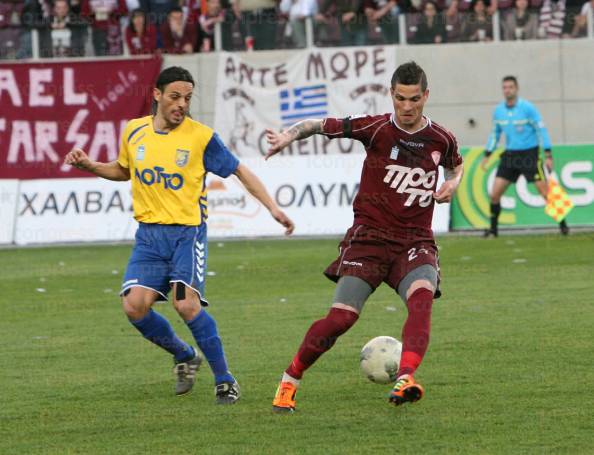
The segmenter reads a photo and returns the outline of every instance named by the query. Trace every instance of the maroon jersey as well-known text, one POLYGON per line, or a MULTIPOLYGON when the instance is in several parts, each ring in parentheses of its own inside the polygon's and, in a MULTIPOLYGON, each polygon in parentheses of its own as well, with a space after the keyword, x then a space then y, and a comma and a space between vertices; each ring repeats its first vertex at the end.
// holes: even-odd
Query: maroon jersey
POLYGON ((431 226, 433 214, 434 200, 432 196, 436 190, 439 165, 451 169, 462 163, 456 139, 451 132, 427 118, 426 126, 414 132, 410 133, 397 126, 393 113, 373 116, 355 116, 342 119, 328 118, 323 121, 323 134, 330 138, 350 138, 358 140, 364 144, 367 155, 363 165, 359 190, 353 204, 355 225, 365 225, 389 232, 413 231, 422 236, 432 236, 431 226))

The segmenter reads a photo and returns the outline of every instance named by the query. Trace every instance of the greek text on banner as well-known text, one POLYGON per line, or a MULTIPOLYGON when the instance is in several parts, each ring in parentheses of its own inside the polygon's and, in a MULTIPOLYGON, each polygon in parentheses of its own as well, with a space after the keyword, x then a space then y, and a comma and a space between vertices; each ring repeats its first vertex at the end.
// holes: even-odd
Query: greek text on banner
POLYGON ((86 177, 92 176, 69 166, 62 166, 63 157, 74 147, 83 148, 92 160, 112 161, 117 158, 120 136, 128 120, 149 114, 151 91, 161 66, 161 59, 157 57, 123 60, 109 60, 82 62, 0 64, 0 178, 32 179, 43 178, 86 177))

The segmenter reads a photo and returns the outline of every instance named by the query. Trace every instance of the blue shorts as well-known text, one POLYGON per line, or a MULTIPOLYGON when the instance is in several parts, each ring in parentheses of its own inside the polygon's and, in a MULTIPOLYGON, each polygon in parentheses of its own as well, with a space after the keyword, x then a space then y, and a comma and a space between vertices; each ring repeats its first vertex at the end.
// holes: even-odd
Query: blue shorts
POLYGON ((207 306, 208 302, 204 299, 204 291, 208 253, 207 244, 207 230, 205 222, 198 226, 170 225, 140 223, 135 238, 135 244, 127 268, 121 290, 120 296, 133 287, 141 287, 155 290, 159 295, 158 300, 167 300, 167 295, 173 283, 178 282, 183 283, 198 293, 202 305, 207 306))

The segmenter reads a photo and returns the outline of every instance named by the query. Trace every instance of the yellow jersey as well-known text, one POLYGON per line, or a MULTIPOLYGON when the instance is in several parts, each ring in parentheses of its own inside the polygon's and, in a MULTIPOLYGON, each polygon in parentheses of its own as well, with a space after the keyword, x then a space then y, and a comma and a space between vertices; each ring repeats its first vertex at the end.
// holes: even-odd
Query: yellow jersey
POLYGON ((129 169, 132 186, 134 217, 138 222, 157 224, 174 224, 196 226, 205 222, 207 206, 206 189, 206 173, 212 172, 221 177, 226 177, 235 172, 239 163, 236 157, 225 147, 220 138, 212 129, 188 117, 174 130, 167 132, 154 131, 153 116, 147 117, 131 120, 127 125, 122 138, 119 155, 117 162, 123 167, 129 169))

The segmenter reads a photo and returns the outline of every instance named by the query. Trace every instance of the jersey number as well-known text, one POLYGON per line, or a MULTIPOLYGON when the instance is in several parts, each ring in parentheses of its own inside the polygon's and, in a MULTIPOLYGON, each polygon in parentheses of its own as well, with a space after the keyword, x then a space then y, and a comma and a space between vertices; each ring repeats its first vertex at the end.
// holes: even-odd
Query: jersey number
MULTIPOLYGON (((408 250, 408 261, 410 262, 417 258, 418 256, 417 252, 417 248, 412 248, 408 250)), ((420 248, 418 251, 419 254, 429 254, 429 252, 428 250, 424 248, 420 248)))

